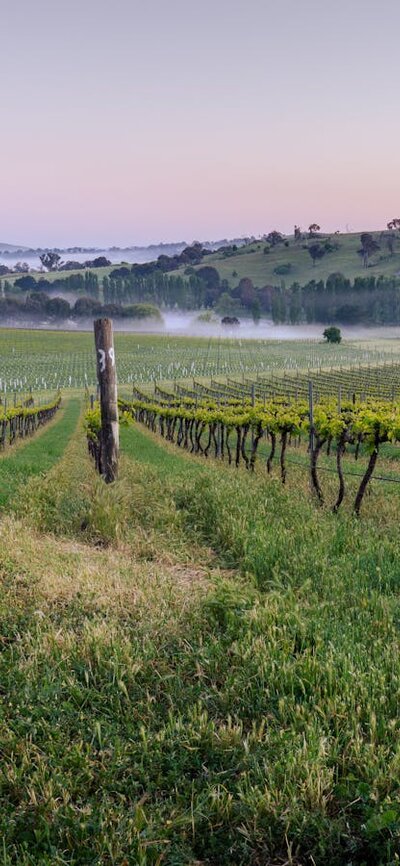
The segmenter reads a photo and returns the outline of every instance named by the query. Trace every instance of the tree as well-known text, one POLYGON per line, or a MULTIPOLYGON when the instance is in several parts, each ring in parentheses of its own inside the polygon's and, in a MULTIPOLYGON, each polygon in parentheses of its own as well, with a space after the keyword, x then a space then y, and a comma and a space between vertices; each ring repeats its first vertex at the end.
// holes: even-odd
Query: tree
POLYGON ((74 305, 73 310, 74 315, 79 316, 85 316, 89 317, 93 316, 97 314, 101 311, 101 305, 94 299, 90 297, 82 297, 78 298, 74 305))
POLYGON ((36 281, 34 277, 30 275, 22 276, 15 280, 14 285, 21 289, 23 291, 28 291, 30 292, 35 290, 36 286, 36 281))
POLYGON ((255 298, 251 306, 251 312, 253 320, 255 324, 258 324, 261 318, 261 309, 260 302, 258 298, 255 298))
POLYGON ((32 313, 43 313, 46 311, 46 307, 49 300, 48 296, 45 292, 37 291, 36 292, 28 294, 26 298, 25 305, 26 310, 32 313))
POLYGON ((308 230, 309 236, 310 239, 316 237, 318 232, 320 232, 320 227, 318 224, 314 223, 309 226, 308 230))
POLYGON ((387 223, 387 228, 389 231, 397 229, 400 229, 400 218, 394 218, 394 219, 387 223))
POLYGON ((245 277, 240 280, 238 288, 238 294, 241 301, 242 305, 248 309, 252 307, 252 305, 257 298, 257 293, 255 289, 251 279, 245 277))
POLYGON ((284 239, 281 233, 276 230, 273 230, 267 235, 266 240, 273 247, 279 244, 284 242, 284 239))
POLYGON ((298 242, 302 240, 302 235, 300 226, 296 225, 294 227, 294 238, 295 242, 298 242))
POLYGON ((340 329, 334 326, 330 326, 323 331, 323 336, 328 343, 340 343, 342 338, 340 329))
POLYGON ((357 252, 362 258, 364 267, 367 268, 368 266, 369 259, 374 253, 380 249, 379 245, 370 233, 365 232, 360 235, 361 247, 357 252))
POLYGON ((383 233, 384 238, 388 249, 391 256, 395 255, 394 254, 394 250, 396 238, 393 228, 386 233, 383 233))
POLYGON ((205 284, 208 289, 218 288, 220 284, 220 279, 219 274, 215 267, 209 265, 205 265, 197 269, 197 275, 205 284))
POLYGON ((104 256, 99 256, 92 260, 89 260, 84 263, 84 266, 89 268, 92 267, 94 268, 111 266, 112 262, 104 256))
POLYGON ((78 261, 72 260, 68 260, 60 265, 59 265, 58 269, 59 271, 63 271, 80 270, 84 269, 85 265, 78 261))
POLYGON ((68 301, 60 297, 53 297, 48 300, 46 306, 46 310, 47 314, 54 317, 58 319, 68 319, 71 313, 71 309, 70 305, 68 301))
POLYGON ((225 326, 236 326, 240 325, 240 323, 239 319, 235 316, 225 316, 221 319, 221 323, 225 326))
POLYGON ((129 277, 131 270, 128 266, 122 266, 117 268, 110 272, 110 278, 114 279, 120 277, 129 277))
POLYGON ((308 246, 308 251, 311 257, 313 262, 313 266, 315 267, 316 261, 324 256, 326 252, 325 248, 319 243, 315 243, 308 246))
POLYGON ((223 292, 219 298, 215 308, 218 313, 223 316, 227 316, 231 315, 235 313, 238 307, 237 301, 233 298, 226 292, 223 292))
POLYGON ((61 256, 55 252, 50 251, 48 252, 42 253, 39 257, 42 264, 48 271, 57 271, 59 265, 61 261, 61 256))

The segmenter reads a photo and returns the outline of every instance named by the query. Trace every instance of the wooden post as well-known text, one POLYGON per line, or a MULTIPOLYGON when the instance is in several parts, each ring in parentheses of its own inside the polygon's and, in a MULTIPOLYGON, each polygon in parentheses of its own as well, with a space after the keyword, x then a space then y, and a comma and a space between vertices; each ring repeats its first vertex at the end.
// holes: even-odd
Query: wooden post
MULTIPOLYGON (((255 385, 256 384, 252 383, 251 388, 251 403, 253 409, 255 406, 255 385)), ((251 443, 253 449, 254 443, 254 429, 252 426, 251 435, 251 443)))
POLYGON ((97 364, 97 374, 99 386, 101 411, 101 422, 100 463, 101 473, 107 483, 113 482, 117 477, 118 473, 119 441, 119 430, 116 368, 112 324, 111 320, 106 318, 94 320, 94 328, 97 364))
POLYGON ((313 390, 313 384, 311 380, 309 380, 308 387, 309 413, 309 422, 310 426, 309 431, 309 440, 310 462, 310 473, 312 470, 314 450, 314 415, 313 411, 314 407, 313 390))

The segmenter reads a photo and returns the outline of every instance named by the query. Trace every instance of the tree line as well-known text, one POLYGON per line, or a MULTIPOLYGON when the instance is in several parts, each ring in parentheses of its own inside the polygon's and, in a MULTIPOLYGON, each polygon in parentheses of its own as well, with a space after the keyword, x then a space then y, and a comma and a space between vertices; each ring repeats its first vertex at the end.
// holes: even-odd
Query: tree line
POLYGON ((99 286, 96 274, 72 275, 52 282, 27 276, 19 280, 21 292, 28 291, 26 302, 19 299, 5 283, 5 294, 0 307, 3 315, 40 311, 66 318, 72 315, 94 316, 104 308, 111 317, 130 316, 131 305, 146 304, 154 308, 190 310, 211 310, 222 316, 252 316, 256 323, 263 316, 270 318, 277 324, 319 323, 323 324, 342 323, 400 324, 400 277, 375 276, 367 274, 352 281, 339 272, 332 273, 326 281, 313 279, 301 286, 297 281, 288 286, 283 278, 278 285, 255 286, 249 278, 241 278, 235 287, 230 287, 226 280, 222 280, 213 266, 203 266, 184 277, 159 271, 140 276, 135 271, 123 276, 110 276, 103 281, 104 306, 99 301, 99 286), (48 297, 49 292, 81 292, 82 296, 72 306, 65 298, 48 297))
POLYGON ((400 277, 373 276, 357 277, 352 281, 340 273, 333 273, 325 280, 312 280, 302 286, 296 282, 286 288, 284 281, 280 287, 271 287, 267 301, 268 311, 274 323, 315 323, 366 324, 387 325, 400 324, 400 277))
POLYGON ((339 272, 332 273, 326 280, 311 280, 304 285, 294 282, 287 286, 283 278, 278 285, 255 286, 250 278, 241 278, 235 287, 230 287, 226 280, 221 280, 217 270, 211 266, 204 266, 186 277, 158 273, 140 277, 133 275, 106 278, 104 282, 104 298, 106 303, 153 303, 163 308, 177 308, 185 310, 210 309, 222 316, 252 316, 257 323, 263 315, 278 323, 343 323, 400 324, 400 278, 368 275, 357 277, 352 281, 339 272))
POLYGON ((103 304, 91 297, 83 296, 77 299, 73 305, 63 298, 55 296, 51 297, 43 292, 38 291, 27 294, 25 300, 14 296, 0 297, 0 320, 20 318, 27 320, 49 318, 55 320, 93 318, 99 316, 130 319, 142 319, 149 318, 161 320, 161 316, 158 308, 151 304, 140 303, 128 305, 114 304, 103 304))

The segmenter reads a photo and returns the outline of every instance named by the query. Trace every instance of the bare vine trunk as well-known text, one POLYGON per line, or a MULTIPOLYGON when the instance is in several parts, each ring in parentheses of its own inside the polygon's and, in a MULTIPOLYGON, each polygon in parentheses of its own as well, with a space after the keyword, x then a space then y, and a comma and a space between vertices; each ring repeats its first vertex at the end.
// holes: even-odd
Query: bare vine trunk
POLYGON ((282 484, 286 484, 286 469, 285 458, 287 443, 287 439, 288 433, 285 431, 282 432, 281 441, 280 463, 281 473, 281 478, 282 484))
POLYGON ((315 446, 312 452, 311 457, 311 473, 312 487, 317 496, 320 505, 323 505, 324 500, 323 495, 318 476, 317 469, 317 463, 318 459, 321 449, 325 443, 326 439, 321 439, 317 437, 315 446))
POLYGON ((354 502, 354 511, 357 516, 359 516, 361 505, 369 482, 374 471, 378 456, 379 450, 379 435, 376 433, 374 448, 368 463, 367 469, 363 477, 354 502))
POLYGON ((250 468, 254 473, 254 468, 255 464, 258 445, 263 433, 261 423, 259 423, 257 427, 256 432, 253 438, 250 460, 250 468))
POLYGON ((333 512, 337 513, 343 501, 345 493, 345 484, 342 466, 342 458, 344 454, 345 448, 345 435, 343 432, 339 439, 337 447, 336 461, 337 469, 339 480, 339 486, 338 495, 335 503, 333 507, 333 512))
POLYGON ((274 459, 276 448, 276 435, 274 432, 270 432, 271 446, 271 450, 267 460, 267 471, 269 475, 271 472, 273 459, 274 459))

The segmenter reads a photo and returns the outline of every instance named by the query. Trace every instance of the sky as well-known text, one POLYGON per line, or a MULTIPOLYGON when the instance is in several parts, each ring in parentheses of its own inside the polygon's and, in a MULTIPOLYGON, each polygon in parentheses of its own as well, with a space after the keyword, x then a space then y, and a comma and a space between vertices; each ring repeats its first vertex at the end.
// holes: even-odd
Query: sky
POLYGON ((0 86, 2 119, 0 241, 34 246, 123 245, 179 240, 193 241, 262 234, 275 228, 287 233, 316 221, 326 231, 380 229, 400 213, 399 141, 400 137, 400 0, 207 0, 14 0, 2 0, 2 45, 0 55, 0 86))

